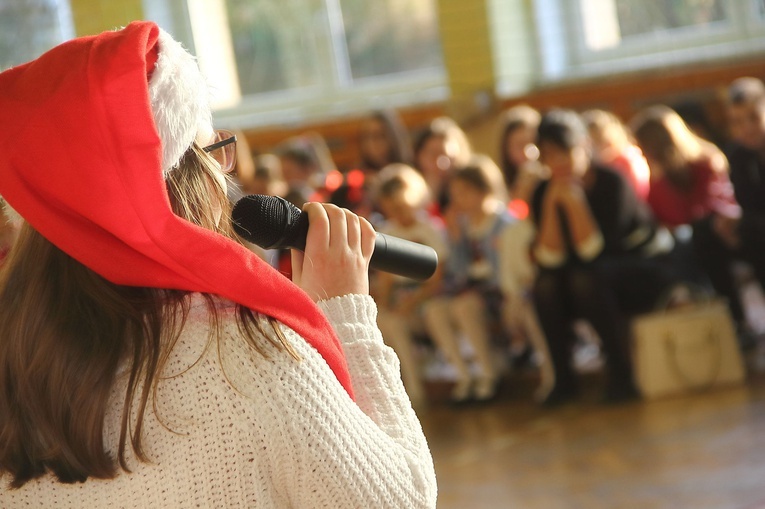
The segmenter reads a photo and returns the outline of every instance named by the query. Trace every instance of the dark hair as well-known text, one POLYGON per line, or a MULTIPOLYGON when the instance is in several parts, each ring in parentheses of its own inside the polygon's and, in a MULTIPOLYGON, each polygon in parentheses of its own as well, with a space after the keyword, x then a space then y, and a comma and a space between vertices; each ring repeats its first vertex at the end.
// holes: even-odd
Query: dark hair
POLYGON ((438 137, 444 137, 446 134, 436 132, 430 125, 419 131, 418 131, 414 138, 413 149, 414 156, 415 160, 414 161, 416 165, 417 161, 417 157, 423 149, 425 145, 431 138, 438 137))
POLYGON ((390 198, 394 196, 406 188, 406 184, 403 178, 397 175, 390 178, 382 182, 379 187, 378 192, 378 198, 384 199, 385 198, 390 198))
MULTIPOLYGON (((370 119, 378 122, 383 126, 385 133, 390 145, 390 150, 388 155, 388 159, 383 166, 392 163, 402 163, 409 164, 412 160, 413 155, 411 142, 407 131, 398 113, 394 110, 382 110, 371 113, 370 119)), ((364 166, 371 169, 380 170, 379 163, 369 159, 368 155, 361 153, 361 161, 364 166)), ((361 139, 362 133, 359 134, 361 139)))
POLYGON ((728 89, 728 104, 738 106, 746 104, 762 104, 765 100, 765 86, 761 80, 753 77, 742 77, 732 82, 728 89))
POLYGON ((571 110, 559 109, 554 109, 544 114, 541 119, 538 129, 537 138, 537 145, 547 142, 555 145, 563 149, 568 150, 579 146, 586 147, 589 145, 589 136, 586 128, 580 116, 575 112, 571 110))
POLYGON ((316 166, 316 162, 310 151, 297 146, 290 146, 278 151, 278 155, 283 159, 292 161, 304 168, 316 166))
POLYGON ((492 187, 479 167, 475 166, 468 166, 455 170, 451 180, 457 180, 462 181, 468 184, 472 187, 483 193, 491 193, 492 187))
POLYGON ((490 157, 480 154, 475 154, 470 159, 469 163, 465 166, 456 168, 451 177, 452 180, 459 180, 468 184, 483 193, 490 194, 494 198, 503 201, 507 201, 507 192, 501 171, 490 157))
POLYGON ((504 116, 504 125, 500 142, 500 148, 501 152, 500 156, 501 166, 507 187, 513 186, 517 178, 519 169, 517 165, 509 159, 508 152, 509 138, 512 133, 520 129, 532 129, 536 131, 540 122, 540 115, 538 111, 526 105, 520 105, 512 108, 507 111, 504 116))
MULTIPOLYGON (((464 132, 454 120, 448 117, 437 117, 430 122, 427 127, 422 130, 416 135, 414 145, 414 162, 416 166, 418 162, 417 159, 420 153, 429 140, 433 138, 452 139, 460 146, 460 151, 459 156, 461 160, 456 163, 459 165, 465 165, 473 153, 469 142, 464 132)), ((416 169, 420 169, 415 166, 416 169)))

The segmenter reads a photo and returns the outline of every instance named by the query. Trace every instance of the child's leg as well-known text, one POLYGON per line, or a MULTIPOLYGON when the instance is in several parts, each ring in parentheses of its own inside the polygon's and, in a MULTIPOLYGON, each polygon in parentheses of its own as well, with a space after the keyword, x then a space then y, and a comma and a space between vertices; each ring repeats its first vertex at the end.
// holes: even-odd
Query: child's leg
POLYGON ((476 292, 468 292, 455 297, 452 302, 450 308, 453 315, 460 328, 465 334, 475 353, 475 358, 481 373, 476 388, 476 397, 480 399, 486 399, 494 395, 494 391, 497 378, 487 322, 486 311, 486 306, 481 295, 476 292))
POLYGON ((532 304, 524 299, 522 299, 519 305, 523 326, 529 341, 532 345, 534 349, 542 358, 540 368, 541 376, 540 385, 535 392, 535 398, 539 401, 543 401, 554 387, 555 383, 555 375, 548 346, 546 341, 535 310, 532 304))
POLYGON ((470 386, 470 375, 467 365, 460 352, 458 340, 452 323, 451 308, 451 298, 439 297, 430 300, 424 304, 423 309, 424 318, 427 331, 436 346, 443 352, 447 359, 457 371, 457 384, 452 393, 452 399, 461 401, 469 398, 470 386))

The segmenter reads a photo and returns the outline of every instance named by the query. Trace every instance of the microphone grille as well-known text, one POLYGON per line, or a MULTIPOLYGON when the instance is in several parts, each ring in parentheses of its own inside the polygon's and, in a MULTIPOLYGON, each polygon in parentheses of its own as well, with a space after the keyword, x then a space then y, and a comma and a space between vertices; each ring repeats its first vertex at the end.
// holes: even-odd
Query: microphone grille
POLYGON ((300 215, 300 210, 282 198, 273 196, 249 195, 239 200, 235 205, 232 212, 233 227, 237 234, 246 240, 255 244, 265 249, 282 247, 280 243, 288 232, 288 228, 295 220, 295 210, 300 215))

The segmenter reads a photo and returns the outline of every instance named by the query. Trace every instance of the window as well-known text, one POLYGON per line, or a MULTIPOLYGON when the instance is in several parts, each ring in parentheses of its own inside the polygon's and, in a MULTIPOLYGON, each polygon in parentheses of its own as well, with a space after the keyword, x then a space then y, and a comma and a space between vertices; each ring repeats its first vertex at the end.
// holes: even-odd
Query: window
POLYGON ((616 0, 607 2, 588 0, 579 0, 584 24, 585 44, 590 51, 597 51, 650 37, 665 35, 670 37, 680 29, 699 29, 710 28, 716 24, 724 24, 726 20, 726 13, 720 0, 675 1, 655 2, 638 2, 634 0, 616 0))
POLYGON ((443 66, 437 30, 436 14, 432 1, 379 0, 374 2, 359 0, 341 0, 340 4, 343 16, 343 27, 344 43, 347 50, 352 80, 430 69, 436 71, 443 66))
POLYGON ((240 90, 243 95, 254 95, 266 92, 293 90, 319 85, 321 81, 320 55, 318 50, 322 39, 314 26, 316 18, 324 16, 322 1, 301 2, 300 8, 294 8, 295 2, 275 2, 268 0, 227 0, 226 5, 240 90))
POLYGON ((74 37, 74 30, 68 3, 63 0, 0 0, 0 70, 32 60, 61 42, 74 37))
POLYGON ((213 86, 217 121, 232 127, 250 127, 266 124, 309 120, 313 117, 338 115, 385 107, 396 107, 445 99, 447 90, 439 37, 435 0, 198 0, 164 0, 162 8, 157 7, 158 2, 144 0, 146 14, 179 38, 173 30, 189 25, 193 39, 193 44, 201 66, 213 86))
POLYGON ((543 78, 548 80, 670 66, 692 62, 723 59, 760 51, 765 41, 765 0, 607 0, 536 0, 535 7, 543 60, 543 78))

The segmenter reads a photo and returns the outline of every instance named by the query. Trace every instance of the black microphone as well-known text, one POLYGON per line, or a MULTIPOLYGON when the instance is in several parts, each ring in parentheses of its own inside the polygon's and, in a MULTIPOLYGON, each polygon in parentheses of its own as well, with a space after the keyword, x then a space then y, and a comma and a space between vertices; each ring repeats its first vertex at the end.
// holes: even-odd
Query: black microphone
MULTIPOLYGON (((291 248, 304 250, 308 226, 308 215, 291 203, 280 197, 257 195, 248 195, 236 202, 232 212, 233 226, 239 236, 265 249, 278 249, 291 248)), ((438 264, 437 253, 430 247, 377 232, 374 251, 370 261, 371 268, 418 280, 426 280, 434 274, 438 264)))

